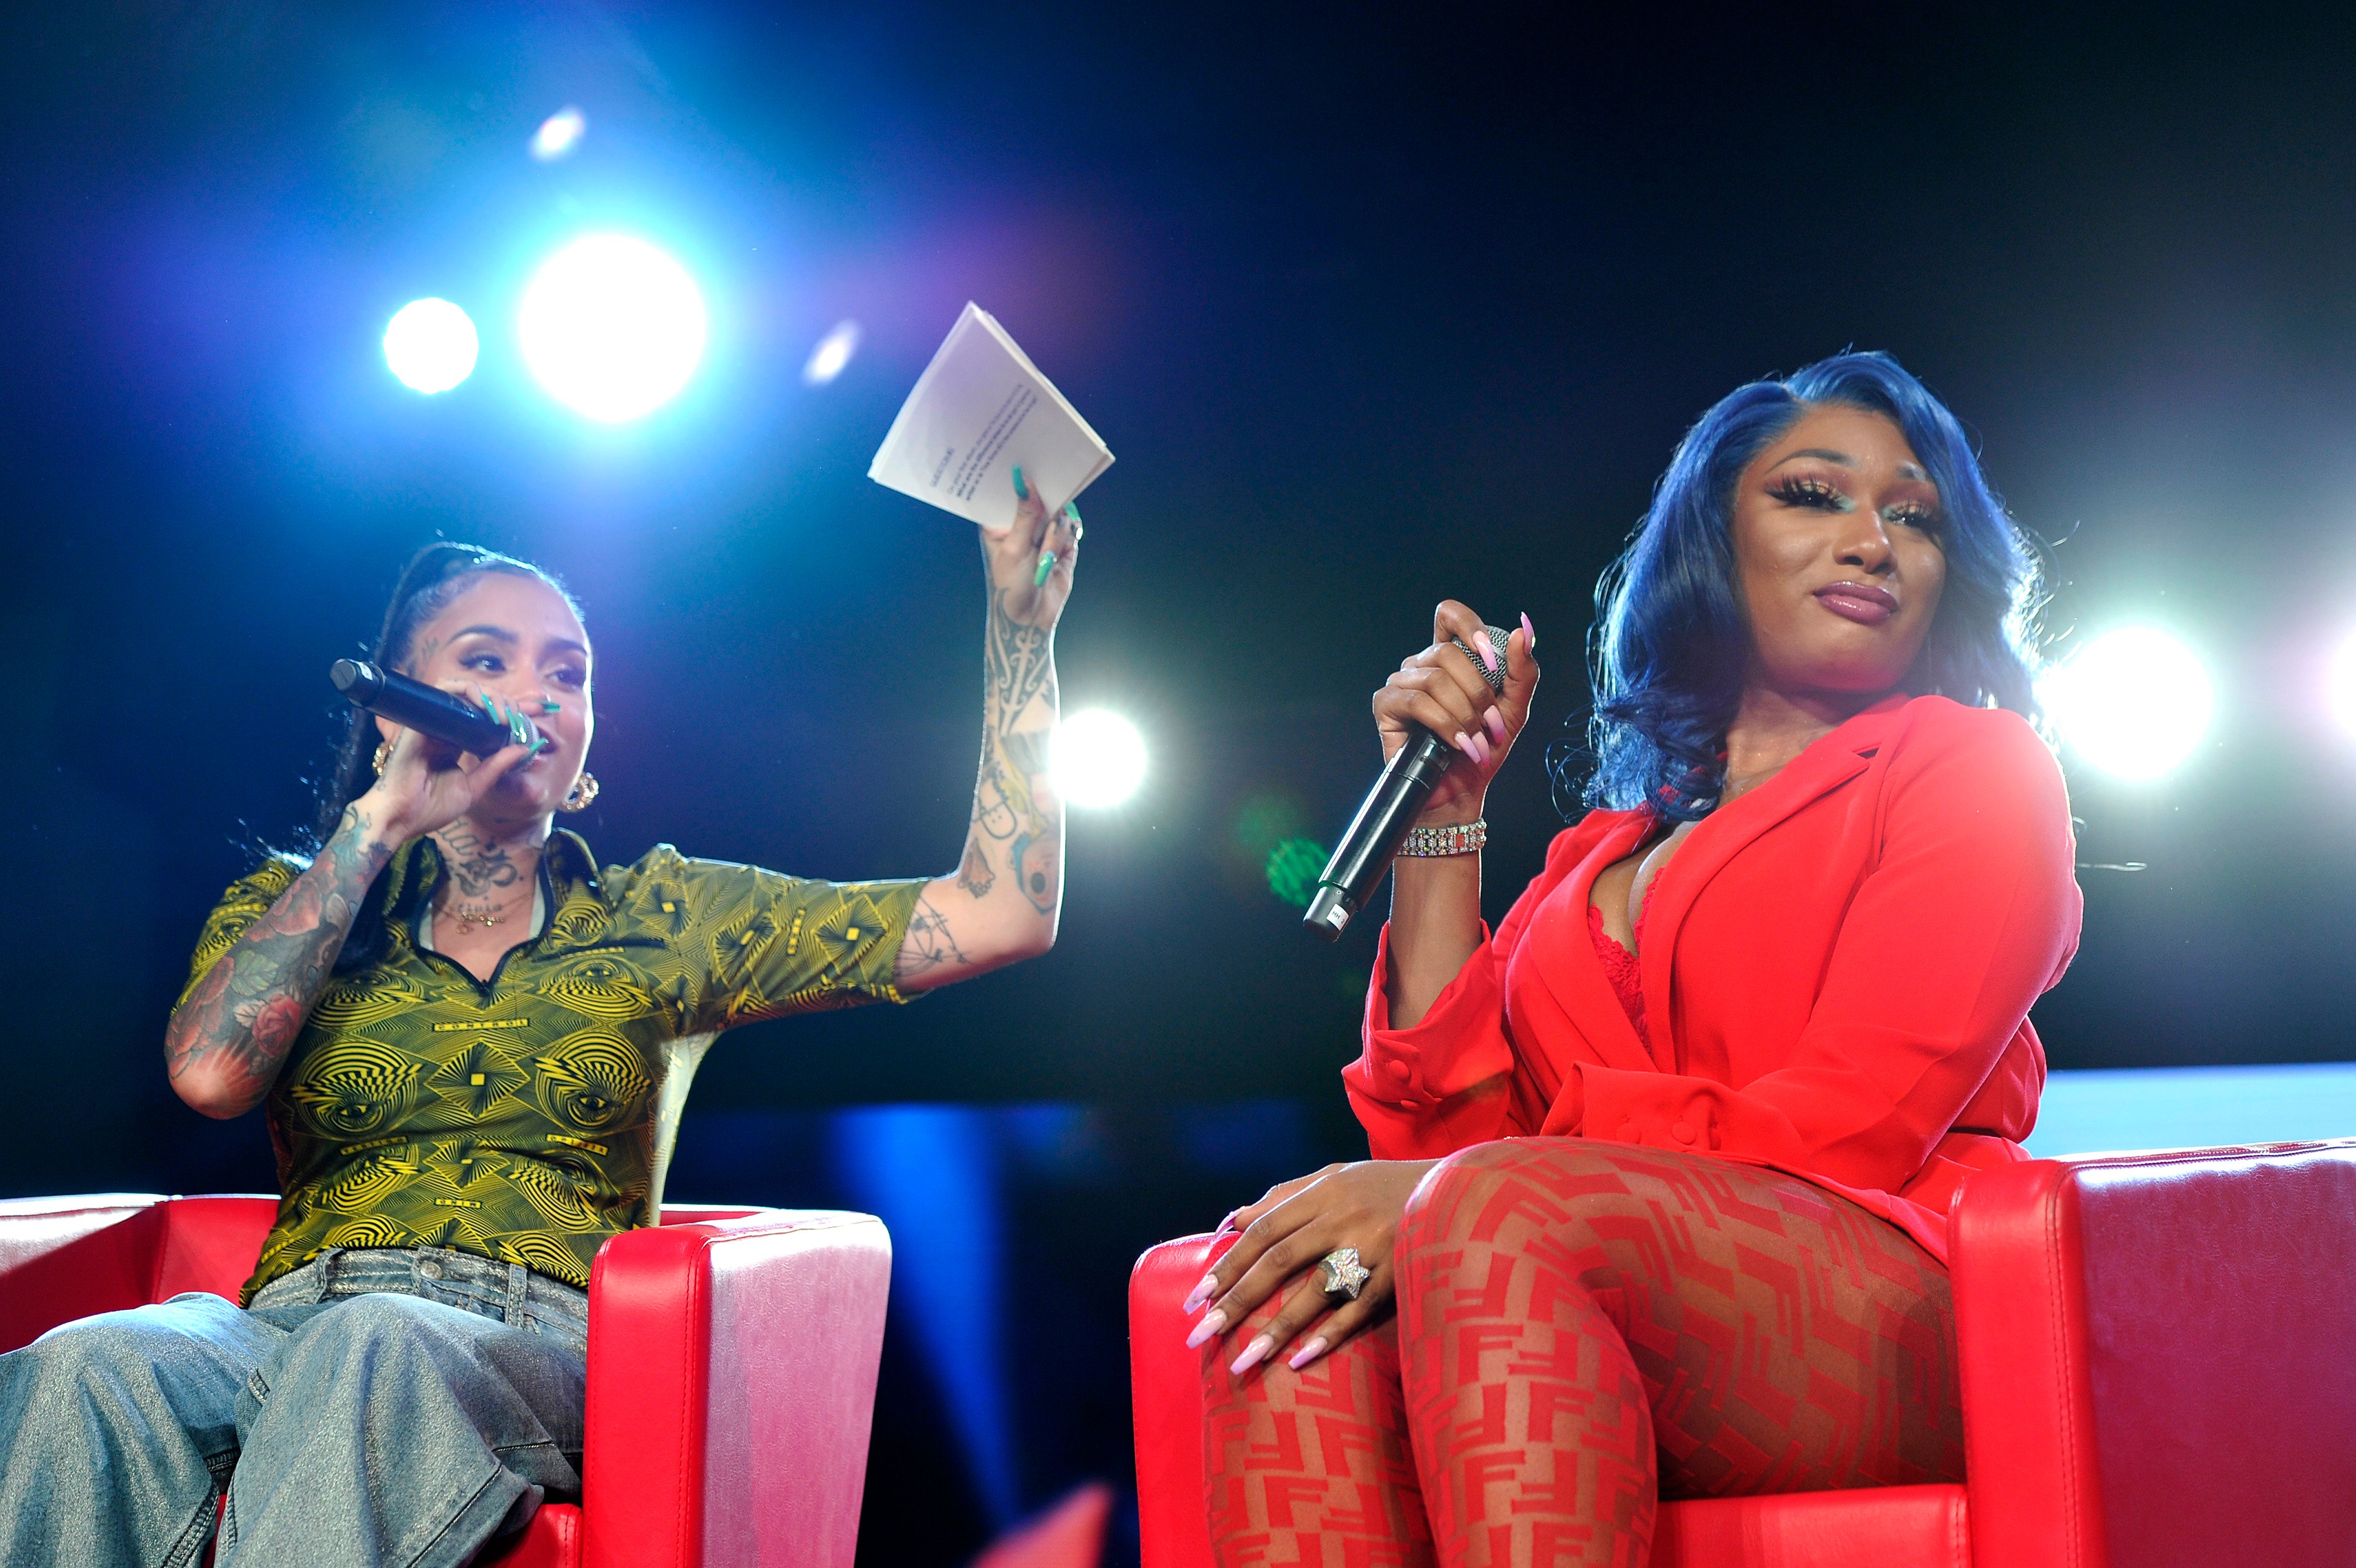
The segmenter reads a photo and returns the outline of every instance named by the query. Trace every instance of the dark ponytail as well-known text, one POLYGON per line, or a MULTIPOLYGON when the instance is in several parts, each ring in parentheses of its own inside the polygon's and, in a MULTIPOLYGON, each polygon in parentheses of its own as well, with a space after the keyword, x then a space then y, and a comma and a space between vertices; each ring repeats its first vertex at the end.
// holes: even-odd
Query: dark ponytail
MULTIPOLYGON (((440 542, 420 550, 406 565, 394 589, 370 657, 380 666, 408 673, 417 632, 484 572, 533 578, 554 589, 578 617, 579 607, 554 575, 528 562, 471 545, 440 542)), ((340 825, 345 810, 374 784, 373 758, 381 737, 369 713, 354 707, 349 726, 320 797, 314 843, 322 847, 340 825)), ((372 967, 384 957, 386 909, 371 886, 335 966, 338 974, 372 967)))

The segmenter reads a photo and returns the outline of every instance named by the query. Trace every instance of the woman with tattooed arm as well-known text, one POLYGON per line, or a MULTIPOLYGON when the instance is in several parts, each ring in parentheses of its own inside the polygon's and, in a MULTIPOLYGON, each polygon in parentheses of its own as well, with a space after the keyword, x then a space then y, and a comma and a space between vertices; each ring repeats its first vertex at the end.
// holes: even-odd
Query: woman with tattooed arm
POLYGON ((165 1044, 174 1090, 205 1114, 226 1119, 265 1105, 284 1196, 239 1306, 201 1294, 68 1325, 0 1360, 0 1561, 24 1568, 192 1563, 220 1514, 221 1568, 320 1563, 465 1563, 488 1541, 523 1527, 544 1498, 579 1492, 589 1265, 606 1237, 655 1222, 686 1081, 719 1030, 761 1018, 907 996, 1045 952, 1055 939, 1062 885, 1063 819, 1044 761, 1058 712, 1052 632, 1071 589, 1081 521, 1026 495, 1011 531, 981 536, 988 577, 984 746, 967 841, 958 871, 936 879, 830 884, 655 848, 629 865, 599 865, 583 839, 553 823, 592 799, 593 650, 575 604, 537 566, 469 547, 438 543, 411 562, 388 608, 376 660, 539 727, 539 740, 476 758, 357 711, 313 857, 274 856, 231 887, 206 926, 165 1044))

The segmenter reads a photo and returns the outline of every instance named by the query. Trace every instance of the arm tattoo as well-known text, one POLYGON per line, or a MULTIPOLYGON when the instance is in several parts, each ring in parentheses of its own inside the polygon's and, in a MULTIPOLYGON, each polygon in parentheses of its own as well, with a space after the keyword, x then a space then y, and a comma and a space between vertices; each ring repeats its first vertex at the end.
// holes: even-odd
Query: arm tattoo
POLYGON ((958 875, 958 886, 978 899, 986 896, 994 885, 995 878, 978 836, 970 833, 958 875))
POLYGON ((1015 622, 1005 610, 1005 590, 993 588, 988 615, 985 645, 986 703, 992 705, 1004 725, 1011 726, 1031 702, 1053 680, 1052 631, 1015 622))
POLYGON ((1060 894, 1061 848, 1061 822, 1050 819, 1036 799, 1032 781, 1048 772, 1047 731, 1034 729, 1012 732, 1004 736, 1001 747, 1006 762, 1005 776, 1018 780, 1024 810, 1020 828, 1009 847, 1019 887, 1036 908, 1044 913, 1054 910, 1060 894))
POLYGON ((1052 733, 1059 700, 1050 630, 1017 622, 1007 611, 1005 590, 992 589, 985 636, 985 739, 979 772, 971 829, 957 884, 977 900, 989 895, 998 881, 990 844, 1005 843, 1006 864, 1024 897, 1041 913, 1052 913, 1060 897, 1062 832, 1060 815, 1041 801, 1036 783, 1047 769, 1047 736, 1052 733), (1044 725, 1032 712, 1044 707, 1044 725))
POLYGON ((904 983, 944 967, 964 967, 970 961, 957 945, 946 919, 927 897, 921 897, 912 914, 894 966, 894 982, 904 983))
POLYGON ((373 822, 356 806, 347 807, 340 826, 311 865, 214 965, 173 1015, 166 1036, 167 1071, 176 1083, 193 1071, 215 1076, 226 1090, 218 1099, 241 1113, 264 1097, 327 979, 368 888, 394 851, 375 834, 373 822))

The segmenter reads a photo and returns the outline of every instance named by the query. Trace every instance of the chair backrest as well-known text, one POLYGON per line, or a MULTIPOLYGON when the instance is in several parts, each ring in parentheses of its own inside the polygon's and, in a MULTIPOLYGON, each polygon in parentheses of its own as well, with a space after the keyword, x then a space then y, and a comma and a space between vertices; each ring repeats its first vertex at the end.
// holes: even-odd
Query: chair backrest
POLYGON ((2356 1539, 2356 1139, 2324 1143, 2039 1161, 1975 1176, 1957 1207, 1954 1250, 1976 1561, 1992 1564, 2265 1564, 2266 1568, 2318 1568, 2346 1563, 2356 1539))

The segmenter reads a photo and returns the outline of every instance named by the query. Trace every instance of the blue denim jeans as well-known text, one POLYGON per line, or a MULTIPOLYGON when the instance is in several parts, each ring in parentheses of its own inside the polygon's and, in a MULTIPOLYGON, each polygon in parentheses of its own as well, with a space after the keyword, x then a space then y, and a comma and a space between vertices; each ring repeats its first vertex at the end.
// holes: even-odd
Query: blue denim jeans
POLYGON ((217 1568, 275 1568, 329 1563, 357 1568, 460 1568, 487 1541, 526 1525, 545 1497, 576 1498, 584 1413, 586 1294, 522 1268, 444 1249, 332 1250, 260 1291, 249 1311, 203 1293, 63 1325, 0 1360, 0 1563, 10 1568, 185 1568, 201 1557, 225 1487, 217 1568))

